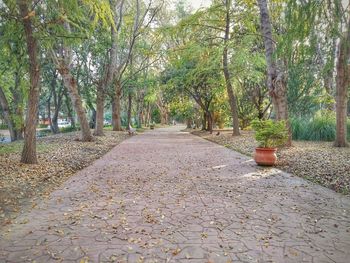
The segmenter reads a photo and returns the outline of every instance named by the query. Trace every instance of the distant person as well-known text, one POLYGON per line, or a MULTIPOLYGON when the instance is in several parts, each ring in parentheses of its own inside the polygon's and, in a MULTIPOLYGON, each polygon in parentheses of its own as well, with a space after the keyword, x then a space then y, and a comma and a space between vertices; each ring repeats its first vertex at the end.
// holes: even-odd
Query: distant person
POLYGON ((173 125, 176 125, 176 121, 174 119, 173 121, 173 125))

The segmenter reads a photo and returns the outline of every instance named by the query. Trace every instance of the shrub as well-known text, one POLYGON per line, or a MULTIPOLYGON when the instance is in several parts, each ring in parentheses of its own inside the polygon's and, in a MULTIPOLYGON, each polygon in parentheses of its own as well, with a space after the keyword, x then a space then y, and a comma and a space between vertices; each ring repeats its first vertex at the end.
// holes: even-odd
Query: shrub
POLYGON ((283 121, 261 120, 256 120, 252 121, 251 125, 255 131, 255 139, 259 142, 259 146, 261 147, 268 148, 272 148, 284 145, 287 142, 288 138, 288 131, 286 127, 286 123, 283 121))
POLYGON ((66 133, 75 131, 80 130, 76 127, 68 126, 70 127, 64 127, 60 128, 60 132, 62 133, 66 133))
POLYGON ((51 130, 49 129, 45 129, 43 130, 37 131, 36 133, 37 137, 43 137, 47 136, 51 134, 51 130))
POLYGON ((48 128, 48 125, 46 124, 39 124, 39 128, 48 128))
MULTIPOLYGON (((335 140, 336 128, 336 121, 335 112, 323 110, 318 112, 312 117, 299 117, 291 118, 291 123, 292 133, 293 139, 297 140, 320 141, 331 141, 335 140)), ((350 119, 348 119, 347 124, 347 135, 349 141, 350 139, 350 119)))
POLYGON ((8 128, 7 124, 3 123, 1 124, 0 125, 0 129, 7 130, 8 128))

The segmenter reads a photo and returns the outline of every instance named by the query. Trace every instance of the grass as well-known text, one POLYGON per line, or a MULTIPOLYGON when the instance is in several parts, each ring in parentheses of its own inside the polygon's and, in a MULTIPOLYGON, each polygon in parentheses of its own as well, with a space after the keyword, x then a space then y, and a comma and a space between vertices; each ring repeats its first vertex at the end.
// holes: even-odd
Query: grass
MULTIPOLYGON (((19 153, 22 151, 23 145, 23 141, 17 141, 13 142, 5 144, 0 144, 0 155, 14 153, 19 153)), ((58 147, 60 146, 51 144, 49 145, 45 143, 39 142, 37 144, 37 152, 39 153, 46 152, 53 148, 58 147)))
MULTIPOLYGON (((319 141, 334 141, 336 133, 336 122, 335 113, 328 111, 320 111, 310 118, 306 117, 291 118, 291 126, 294 140, 319 141)), ((350 139, 350 119, 347 120, 347 127, 348 133, 347 135, 349 141, 350 139)))

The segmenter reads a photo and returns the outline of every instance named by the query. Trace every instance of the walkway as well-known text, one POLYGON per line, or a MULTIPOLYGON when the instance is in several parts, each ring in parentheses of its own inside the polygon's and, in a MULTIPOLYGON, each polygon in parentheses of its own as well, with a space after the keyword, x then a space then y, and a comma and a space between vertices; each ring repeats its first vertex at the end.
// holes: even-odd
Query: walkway
POLYGON ((2 230, 0 238, 0 262, 161 262, 215 263, 242 262, 350 262, 350 198, 273 169, 259 168, 247 157, 187 133, 179 132, 179 126, 166 129, 161 129, 135 136, 123 142, 102 158, 70 179, 45 202, 18 218, 18 223, 2 230))

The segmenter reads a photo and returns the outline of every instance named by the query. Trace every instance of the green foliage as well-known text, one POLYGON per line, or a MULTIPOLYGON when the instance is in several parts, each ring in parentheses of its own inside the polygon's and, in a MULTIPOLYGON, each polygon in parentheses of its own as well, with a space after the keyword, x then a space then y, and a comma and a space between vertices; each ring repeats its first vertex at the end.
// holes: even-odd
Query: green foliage
POLYGON ((8 128, 7 124, 3 123, 4 124, 0 124, 0 129, 7 130, 5 129, 9 129, 8 128))
POLYGON ((80 129, 77 127, 73 127, 69 126, 71 127, 64 127, 60 128, 60 132, 63 133, 65 133, 77 131, 80 129))
MULTIPOLYGON (((326 110, 317 112, 313 117, 295 117, 291 118, 291 124, 293 139, 297 140, 318 141, 334 141, 336 132, 336 118, 334 112, 326 110)), ((350 139, 350 119, 348 119, 347 124, 347 130, 348 134, 347 135, 348 139, 350 139)))
POLYGON ((51 130, 49 129, 45 129, 43 130, 37 131, 37 137, 44 137, 52 134, 51 130))
POLYGON ((288 128, 287 130, 285 121, 260 120, 253 120, 251 124, 251 125, 255 131, 255 138, 259 143, 260 147, 268 148, 272 148, 282 146, 287 142, 288 138, 288 128))
MULTIPOLYGON (((20 153, 23 147, 23 141, 17 141, 13 142, 4 144, 0 144, 0 155, 3 154, 16 153, 20 153)), ((54 144, 49 144, 39 141, 37 145, 37 151, 41 153, 46 152, 51 149, 56 149, 61 146, 60 145, 54 144)))
POLYGON ((159 109, 157 108, 155 108, 151 113, 151 119, 153 123, 160 123, 161 121, 161 114, 159 109))

